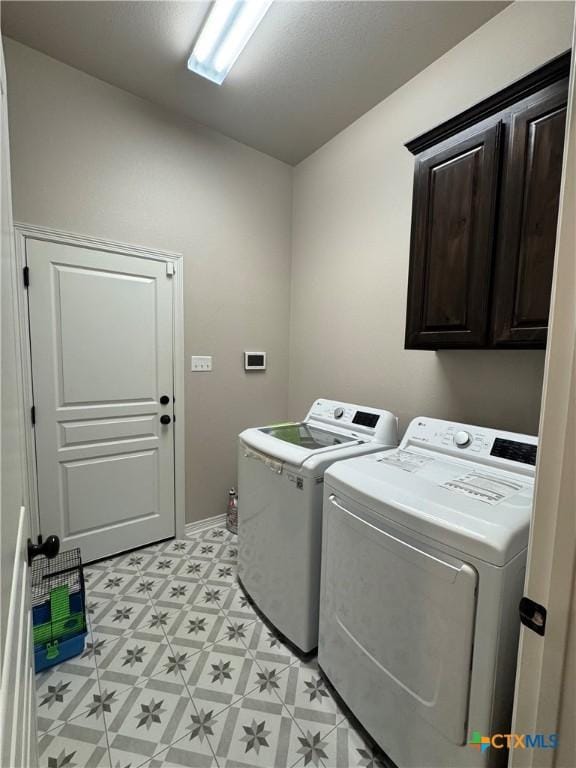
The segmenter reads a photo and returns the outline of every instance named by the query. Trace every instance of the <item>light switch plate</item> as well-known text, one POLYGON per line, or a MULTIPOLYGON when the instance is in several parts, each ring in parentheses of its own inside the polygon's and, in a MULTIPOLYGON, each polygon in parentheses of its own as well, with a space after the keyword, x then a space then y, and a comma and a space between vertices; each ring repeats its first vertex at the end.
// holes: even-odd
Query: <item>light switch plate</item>
POLYGON ((212 356, 191 356, 191 371, 196 372, 208 372, 212 371, 212 356))

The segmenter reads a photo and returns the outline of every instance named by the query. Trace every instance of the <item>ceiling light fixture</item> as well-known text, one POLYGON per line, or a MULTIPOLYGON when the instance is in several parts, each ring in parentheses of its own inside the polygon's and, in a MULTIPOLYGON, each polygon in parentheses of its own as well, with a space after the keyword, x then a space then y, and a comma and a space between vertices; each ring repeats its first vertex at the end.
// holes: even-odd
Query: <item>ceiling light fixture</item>
POLYGON ((273 0, 215 0, 188 61, 187 68, 219 85, 222 83, 270 6, 273 0))

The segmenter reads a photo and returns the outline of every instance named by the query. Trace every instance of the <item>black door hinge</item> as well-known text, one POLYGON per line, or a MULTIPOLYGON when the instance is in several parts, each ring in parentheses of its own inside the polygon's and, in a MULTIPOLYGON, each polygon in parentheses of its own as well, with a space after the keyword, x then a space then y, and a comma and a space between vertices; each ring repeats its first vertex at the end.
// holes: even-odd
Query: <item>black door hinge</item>
POLYGON ((524 625, 539 635, 544 636, 546 623, 547 612, 545 607, 536 603, 527 597, 523 596, 519 605, 520 619, 523 625, 524 625))
POLYGON ((30 283, 29 272, 29 268, 30 267, 26 266, 23 269, 23 275, 24 285, 27 289, 28 288, 30 283))
POLYGON ((36 423, 36 410, 35 406, 32 406, 31 409, 31 421, 34 426, 36 423))

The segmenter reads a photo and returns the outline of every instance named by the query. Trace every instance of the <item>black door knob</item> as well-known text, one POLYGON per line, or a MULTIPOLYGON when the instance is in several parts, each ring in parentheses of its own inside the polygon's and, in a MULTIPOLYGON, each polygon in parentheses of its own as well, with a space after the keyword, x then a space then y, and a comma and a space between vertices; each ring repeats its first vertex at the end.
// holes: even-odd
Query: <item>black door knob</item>
POLYGON ((41 534, 38 538, 38 543, 34 544, 29 538, 27 543, 28 555, 28 565, 30 566, 34 557, 41 555, 43 555, 50 559, 58 556, 60 543, 58 536, 53 535, 49 536, 44 542, 41 534))
POLYGON ((160 398, 160 402, 162 405, 166 405, 169 404, 170 400, 170 397, 167 395, 162 395, 160 398))
POLYGON ((161 424, 166 425, 171 423, 171 418, 170 416, 165 414, 160 417, 160 420, 161 424))

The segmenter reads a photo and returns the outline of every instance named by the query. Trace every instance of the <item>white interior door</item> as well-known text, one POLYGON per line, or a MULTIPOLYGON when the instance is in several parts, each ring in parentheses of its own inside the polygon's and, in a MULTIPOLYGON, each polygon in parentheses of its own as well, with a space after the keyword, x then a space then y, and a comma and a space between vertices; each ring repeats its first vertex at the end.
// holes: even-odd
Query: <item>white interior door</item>
POLYGON ((173 280, 165 262, 96 249, 27 238, 26 257, 29 270, 29 308, 33 388, 34 394, 39 516, 42 534, 59 534, 63 547, 79 546, 86 562, 174 535, 173 344, 173 280))

